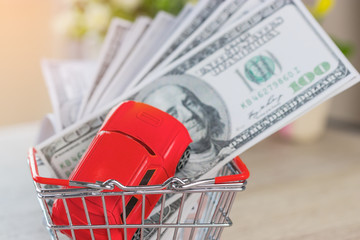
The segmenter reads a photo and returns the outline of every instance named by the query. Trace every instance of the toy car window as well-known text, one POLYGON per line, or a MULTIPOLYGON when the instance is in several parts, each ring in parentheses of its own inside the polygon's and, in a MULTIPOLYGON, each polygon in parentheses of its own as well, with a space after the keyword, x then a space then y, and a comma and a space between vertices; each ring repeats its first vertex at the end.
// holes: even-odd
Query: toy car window
POLYGON ((140 144, 148 151, 150 155, 156 155, 155 153, 150 147, 140 140, 132 136, 121 131, 112 131, 115 132, 120 133, 134 140, 140 144))
POLYGON ((150 169, 152 170, 147 170, 147 171, 141 181, 139 185, 141 186, 142 185, 147 185, 149 182, 155 171, 155 169, 150 169))

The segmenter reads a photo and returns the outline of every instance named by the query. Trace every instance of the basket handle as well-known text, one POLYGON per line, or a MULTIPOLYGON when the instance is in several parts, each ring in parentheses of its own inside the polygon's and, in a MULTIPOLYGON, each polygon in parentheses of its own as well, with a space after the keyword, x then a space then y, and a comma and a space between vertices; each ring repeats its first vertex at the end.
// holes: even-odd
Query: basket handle
POLYGON ((250 175, 250 174, 247 167, 246 166, 240 158, 239 156, 238 156, 233 159, 234 166, 235 165, 241 173, 239 174, 225 176, 215 177, 215 184, 220 184, 246 180, 250 175))
MULTIPOLYGON (((39 175, 37 162, 36 159, 36 149, 34 148, 30 148, 28 155, 28 160, 32 177, 34 181, 41 184, 45 184, 65 186, 69 187, 70 186, 77 185, 79 186, 86 185, 85 183, 75 182, 65 179, 50 178, 42 177, 39 175), (71 185, 70 182, 74 182, 71 185)), ((215 177, 215 184, 229 183, 233 182, 242 181, 246 180, 249 176, 250 174, 246 166, 242 161, 239 156, 238 156, 233 159, 234 166, 235 165, 241 173, 239 174, 225 176, 215 177)))
POLYGON ((28 160, 32 177, 35 182, 42 184, 58 185, 63 186, 69 186, 70 181, 67 179, 62 179, 50 178, 42 177, 39 175, 37 162, 36 159, 36 152, 35 148, 30 148, 28 155, 28 160))

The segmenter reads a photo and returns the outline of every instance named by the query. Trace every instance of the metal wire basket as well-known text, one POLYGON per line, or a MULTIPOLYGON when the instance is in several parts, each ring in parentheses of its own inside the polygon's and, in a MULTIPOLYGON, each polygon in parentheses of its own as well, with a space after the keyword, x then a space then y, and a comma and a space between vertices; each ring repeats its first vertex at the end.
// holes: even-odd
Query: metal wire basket
POLYGON ((215 178, 190 182, 188 179, 170 178, 161 185, 143 186, 125 186, 114 180, 93 183, 79 182, 62 179, 47 178, 39 176, 36 153, 35 149, 30 149, 28 160, 38 198, 45 217, 47 227, 52 239, 84 239, 77 233, 86 231, 90 239, 214 239, 220 239, 223 228, 233 225, 229 215, 236 193, 245 190, 246 180, 249 176, 248 169, 238 156, 231 162, 224 166, 215 178), (122 224, 113 224, 109 219, 106 202, 108 198, 115 196, 122 198, 123 217, 129 209, 125 205, 125 198, 136 195, 141 205, 141 218, 136 224, 127 222, 125 217, 122 224), (93 224, 88 208, 88 199, 97 197, 101 199, 104 224, 93 224), (81 199, 86 219, 86 224, 75 224, 72 218, 71 209, 66 205, 73 199, 81 199), (53 202, 62 200, 65 207, 68 224, 63 225, 55 224, 53 220, 52 211, 53 202), (154 194, 161 195, 160 199, 149 218, 145 218, 146 197, 154 194), (114 231, 122 233, 114 237, 114 231), (117 191, 110 191, 117 187, 117 191), (136 229, 135 234, 131 233, 136 229), (60 233, 67 233, 66 236, 60 233))

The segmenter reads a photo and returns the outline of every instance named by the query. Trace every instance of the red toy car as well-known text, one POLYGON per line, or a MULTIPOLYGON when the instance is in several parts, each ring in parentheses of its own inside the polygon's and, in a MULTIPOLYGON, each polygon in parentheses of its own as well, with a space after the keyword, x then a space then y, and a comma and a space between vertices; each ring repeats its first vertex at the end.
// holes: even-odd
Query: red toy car
MULTIPOLYGON (((81 160, 68 180, 86 182, 105 181, 109 179, 114 179, 127 186, 152 185, 162 184, 167 179, 174 176, 175 172, 184 166, 189 157, 189 146, 191 139, 186 129, 180 122, 170 115, 149 105, 128 100, 112 110, 81 160)), ((109 224, 123 224, 123 216, 128 224, 140 224, 142 203, 141 196, 125 196, 126 206, 126 216, 122 215, 122 196, 106 196, 106 207, 109 224)), ((73 225, 88 225, 82 198, 67 199, 67 204, 73 225)), ((105 224, 104 212, 102 204, 101 197, 86 197, 86 206, 88 210, 91 224, 105 224)), ((54 223, 58 225, 69 225, 63 199, 57 199, 54 203, 52 217, 54 223)), ((149 215, 161 196, 149 194, 146 198, 145 211, 145 218, 149 215)), ((90 230, 75 230, 75 239, 91 239, 90 230)), ((123 229, 110 229, 112 239, 124 239, 123 229)), ((97 229, 93 231, 96 239, 108 239, 106 229, 97 229)), ((128 240, 132 238, 137 229, 127 229, 128 240)), ((71 231, 62 229, 63 233, 71 237, 71 231)), ((122 191, 115 187, 114 191, 122 191)))

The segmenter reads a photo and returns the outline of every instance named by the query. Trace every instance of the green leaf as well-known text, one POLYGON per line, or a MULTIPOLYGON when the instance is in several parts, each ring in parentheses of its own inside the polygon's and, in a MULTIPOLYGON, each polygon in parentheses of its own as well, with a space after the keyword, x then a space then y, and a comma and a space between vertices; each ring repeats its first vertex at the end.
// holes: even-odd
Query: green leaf
POLYGON ((355 46, 352 44, 348 42, 346 42, 342 40, 337 39, 336 37, 332 37, 332 38, 334 42, 339 48, 342 52, 347 58, 351 57, 355 51, 355 46))

